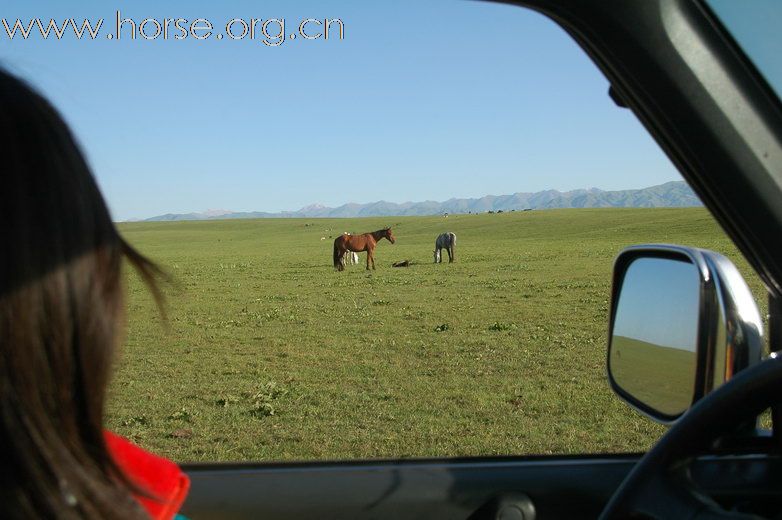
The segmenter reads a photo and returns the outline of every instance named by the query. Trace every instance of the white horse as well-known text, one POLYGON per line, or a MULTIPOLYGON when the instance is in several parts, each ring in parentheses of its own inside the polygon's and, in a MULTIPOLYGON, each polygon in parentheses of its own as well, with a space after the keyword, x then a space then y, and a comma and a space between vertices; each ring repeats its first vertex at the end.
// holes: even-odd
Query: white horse
POLYGON ((442 263, 441 250, 445 248, 448 253, 449 257, 449 263, 452 263, 455 259, 455 249, 456 235, 451 232, 439 234, 436 240, 434 254, 434 263, 442 263))
POLYGON ((355 265, 359 263, 359 256, 357 252, 350 251, 346 251, 343 257, 343 261, 345 266, 351 265, 355 265))

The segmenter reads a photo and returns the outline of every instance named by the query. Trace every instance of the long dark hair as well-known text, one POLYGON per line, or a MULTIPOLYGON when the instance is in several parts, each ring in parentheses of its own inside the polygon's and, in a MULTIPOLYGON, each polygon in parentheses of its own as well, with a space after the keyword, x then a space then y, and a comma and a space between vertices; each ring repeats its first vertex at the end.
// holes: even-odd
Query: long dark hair
POLYGON ((133 487, 111 459, 103 437, 104 403, 124 308, 121 270, 124 258, 133 264, 161 302, 156 280, 161 271, 126 243, 116 229, 94 179, 68 127, 50 103, 18 79, 0 69, 0 281, 0 445, 4 453, 0 460, 0 516, 7 518, 145 518, 144 512, 132 497, 133 487))

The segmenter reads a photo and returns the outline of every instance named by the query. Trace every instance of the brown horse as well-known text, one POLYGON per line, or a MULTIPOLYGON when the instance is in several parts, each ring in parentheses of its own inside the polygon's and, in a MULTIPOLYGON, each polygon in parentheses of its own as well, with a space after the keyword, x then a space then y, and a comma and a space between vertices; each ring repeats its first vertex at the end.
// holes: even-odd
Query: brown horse
POLYGON ((334 243, 333 256, 334 267, 340 271, 344 270, 344 261, 343 257, 346 251, 360 252, 367 251, 367 264, 366 269, 369 270, 371 261, 372 269, 375 269, 374 254, 374 250, 379 240, 385 238, 393 244, 396 240, 389 226, 387 228, 373 232, 359 235, 344 234, 335 239, 334 243))

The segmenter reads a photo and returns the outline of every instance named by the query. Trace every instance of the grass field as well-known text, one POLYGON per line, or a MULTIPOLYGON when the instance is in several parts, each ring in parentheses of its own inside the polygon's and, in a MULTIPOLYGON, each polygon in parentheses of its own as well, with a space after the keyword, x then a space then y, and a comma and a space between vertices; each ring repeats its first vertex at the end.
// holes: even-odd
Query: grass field
POLYGON ((138 249, 170 270, 179 285, 168 292, 169 327, 163 325, 150 296, 135 275, 128 275, 128 333, 111 391, 108 426, 145 446, 180 461, 325 459, 645 451, 664 430, 624 406, 610 391, 604 371, 609 294, 613 258, 623 246, 645 242, 669 242, 708 248, 727 254, 745 275, 764 310, 765 300, 759 282, 705 209, 555 210, 441 217, 255 220, 121 224, 121 232, 138 249), (338 274, 331 265, 332 237, 345 231, 364 232, 392 224, 398 243, 381 242, 376 250, 377 270, 368 274, 360 264, 338 274), (456 264, 432 265, 433 239, 444 230, 457 233, 456 264), (392 261, 412 259, 410 268, 391 268, 392 261))
POLYGON ((695 352, 687 349, 662 346, 631 338, 613 335, 611 349, 611 372, 617 385, 632 395, 639 401, 669 416, 675 416, 688 409, 693 397, 697 364, 695 352))

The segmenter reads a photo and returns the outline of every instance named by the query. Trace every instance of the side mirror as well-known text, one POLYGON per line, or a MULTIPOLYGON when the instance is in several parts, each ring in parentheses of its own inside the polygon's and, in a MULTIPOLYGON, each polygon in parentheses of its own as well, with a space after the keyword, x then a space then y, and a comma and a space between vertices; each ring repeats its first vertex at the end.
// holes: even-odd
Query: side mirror
POLYGON ((695 402, 730 378, 737 372, 760 361, 762 349, 762 324, 759 312, 748 287, 736 268, 727 258, 715 252, 685 247, 664 245, 632 246, 622 251, 615 262, 609 331, 609 342, 607 359, 609 380, 613 390, 632 407, 662 423, 672 423, 695 402))

